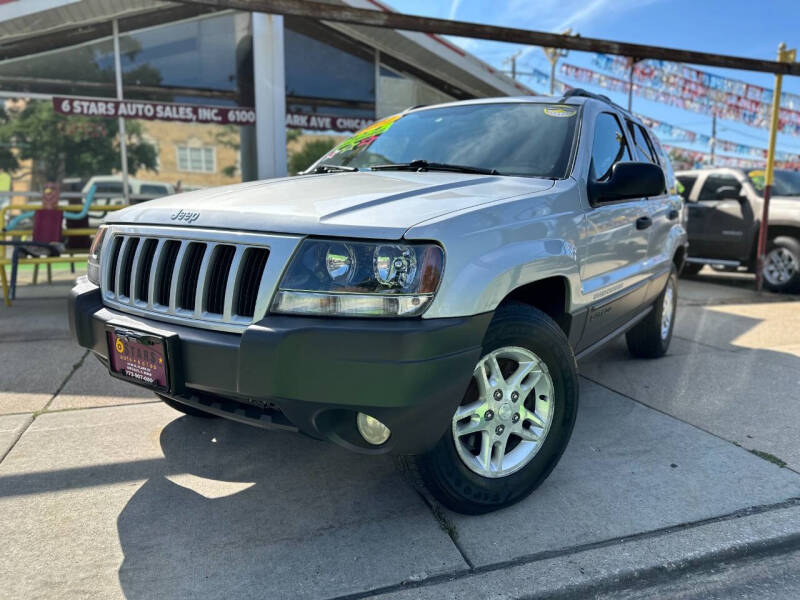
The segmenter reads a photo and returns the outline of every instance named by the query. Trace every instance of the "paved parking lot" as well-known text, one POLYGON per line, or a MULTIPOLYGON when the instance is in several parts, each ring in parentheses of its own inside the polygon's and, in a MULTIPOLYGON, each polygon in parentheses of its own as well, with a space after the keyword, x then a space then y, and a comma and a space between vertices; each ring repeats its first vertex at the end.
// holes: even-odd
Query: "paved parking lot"
POLYGON ((800 305, 792 298, 757 296, 742 286, 702 277, 682 282, 675 342, 668 357, 653 361, 629 359, 622 340, 582 362, 581 405, 574 436, 560 465, 533 496, 514 507, 481 517, 461 517, 437 506, 385 457, 363 457, 293 434, 267 432, 234 423, 181 416, 140 389, 109 379, 100 364, 70 343, 65 314, 65 284, 21 288, 21 299, 10 309, 0 308, 0 534, 5 550, 0 566, 0 596, 12 598, 357 598, 375 595, 403 598, 515 597, 607 589, 617 583, 800 540, 800 451, 796 391, 800 382, 800 305))

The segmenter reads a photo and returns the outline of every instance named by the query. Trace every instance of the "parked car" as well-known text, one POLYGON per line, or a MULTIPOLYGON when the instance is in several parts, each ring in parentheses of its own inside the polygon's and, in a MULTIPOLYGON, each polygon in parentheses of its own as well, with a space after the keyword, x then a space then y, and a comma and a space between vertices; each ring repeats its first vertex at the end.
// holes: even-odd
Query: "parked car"
MULTIPOLYGON (((102 205, 118 205, 125 204, 123 190, 122 175, 99 175, 91 177, 83 187, 82 193, 87 195, 93 184, 96 189, 93 204, 102 205)), ((176 193, 173 184, 161 182, 140 180, 129 176, 128 181, 128 192, 129 204, 135 204, 176 193)), ((90 219, 88 224, 92 227, 97 227, 106 213, 97 211, 93 211, 89 213, 90 219)))
POLYGON ((335 147, 301 176, 181 194, 109 214, 92 250, 87 279, 80 280, 71 293, 71 326, 79 345, 92 350, 113 376, 151 388, 169 405, 189 415, 224 417, 264 427, 299 431, 357 452, 400 454, 442 503, 459 512, 482 513, 516 502, 536 488, 555 467, 570 438, 578 405, 577 360, 625 332, 632 355, 657 358, 667 352, 674 327, 678 272, 685 256, 686 236, 670 163, 655 137, 634 116, 602 97, 579 91, 560 98, 485 99, 412 109, 379 122, 335 147))
MULTIPOLYGON (((168 195, 175 194, 175 187, 169 183, 137 179, 133 177, 128 177, 128 191, 132 204, 168 195)), ((105 199, 108 203, 117 204, 123 202, 123 188, 121 175, 105 175, 101 176, 93 176, 87 181, 82 190, 84 194, 88 192, 92 185, 96 185, 96 198, 100 200, 105 199)))
MULTIPOLYGON (((675 174, 684 187, 683 195, 688 203, 689 256, 683 272, 690 275, 697 274, 704 265, 711 265, 718 269, 737 270, 752 272, 756 270, 758 237, 763 205, 764 173, 762 169, 746 170, 734 168, 709 168, 681 171, 675 174)), ((764 284, 770 291, 785 292, 800 290, 800 172, 777 169, 770 202, 767 251, 764 267, 764 284)))

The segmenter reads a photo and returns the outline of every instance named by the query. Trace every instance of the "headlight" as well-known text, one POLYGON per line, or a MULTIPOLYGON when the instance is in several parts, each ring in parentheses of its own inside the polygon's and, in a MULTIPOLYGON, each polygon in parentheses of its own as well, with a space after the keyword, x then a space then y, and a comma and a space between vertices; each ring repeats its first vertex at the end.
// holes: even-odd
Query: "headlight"
POLYGON ((95 236, 89 251, 87 267, 87 276, 89 281, 99 286, 100 284, 100 254, 104 237, 107 230, 107 226, 100 226, 95 236))
POLYGON ((384 317, 410 317, 422 314, 431 302, 441 279, 443 264, 443 250, 435 244, 408 244, 389 242, 380 243, 309 239, 302 243, 283 277, 271 308, 272 312, 310 315, 384 317))

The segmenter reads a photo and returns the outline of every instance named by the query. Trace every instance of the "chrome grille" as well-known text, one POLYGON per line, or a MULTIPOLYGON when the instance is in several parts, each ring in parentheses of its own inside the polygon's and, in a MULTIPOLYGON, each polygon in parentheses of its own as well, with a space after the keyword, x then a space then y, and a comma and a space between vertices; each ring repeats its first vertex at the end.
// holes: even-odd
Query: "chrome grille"
POLYGON ((112 226, 109 232, 109 242, 104 245, 101 259, 103 302, 122 311, 195 326, 232 331, 240 330, 264 316, 282 268, 299 240, 293 236, 280 236, 175 228, 112 226))

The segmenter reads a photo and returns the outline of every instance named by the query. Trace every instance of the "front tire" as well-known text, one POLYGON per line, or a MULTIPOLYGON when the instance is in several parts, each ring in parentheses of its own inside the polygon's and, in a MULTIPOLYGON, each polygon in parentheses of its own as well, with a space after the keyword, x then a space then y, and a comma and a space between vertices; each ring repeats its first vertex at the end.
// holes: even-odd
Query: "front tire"
POLYGON ((766 288, 775 292, 791 292, 800 290, 800 243, 797 239, 786 236, 780 236, 770 241, 764 263, 763 281, 766 288))
POLYGON ((486 513, 517 502, 528 495, 542 483, 558 462, 571 436, 578 405, 578 380, 575 359, 565 335, 555 322, 541 311, 522 304, 510 304, 498 308, 484 338, 482 356, 475 369, 472 380, 453 418, 450 428, 431 451, 408 461, 435 498, 453 511, 469 514, 486 513))
POLYGON ((666 354, 670 344, 673 332, 677 302, 677 278, 676 269, 673 265, 665 286, 653 306, 653 310, 639 323, 626 333, 626 338, 628 349, 633 356, 643 358, 658 358, 666 354))

